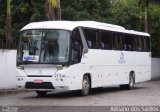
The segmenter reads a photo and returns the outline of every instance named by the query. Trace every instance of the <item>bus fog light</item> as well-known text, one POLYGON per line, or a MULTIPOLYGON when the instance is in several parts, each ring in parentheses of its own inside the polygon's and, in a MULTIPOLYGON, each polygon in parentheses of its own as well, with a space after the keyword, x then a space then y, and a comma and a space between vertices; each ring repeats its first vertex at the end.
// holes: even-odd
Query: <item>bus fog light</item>
POLYGON ((25 80, 23 79, 25 78, 20 78, 20 77, 16 80, 21 81, 25 80))

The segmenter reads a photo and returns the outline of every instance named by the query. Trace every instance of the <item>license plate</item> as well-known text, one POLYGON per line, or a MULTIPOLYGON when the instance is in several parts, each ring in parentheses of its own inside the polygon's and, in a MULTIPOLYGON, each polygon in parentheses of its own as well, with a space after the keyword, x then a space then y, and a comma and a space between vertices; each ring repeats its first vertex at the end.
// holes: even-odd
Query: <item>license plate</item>
POLYGON ((43 80, 34 80, 34 83, 43 83, 43 80))

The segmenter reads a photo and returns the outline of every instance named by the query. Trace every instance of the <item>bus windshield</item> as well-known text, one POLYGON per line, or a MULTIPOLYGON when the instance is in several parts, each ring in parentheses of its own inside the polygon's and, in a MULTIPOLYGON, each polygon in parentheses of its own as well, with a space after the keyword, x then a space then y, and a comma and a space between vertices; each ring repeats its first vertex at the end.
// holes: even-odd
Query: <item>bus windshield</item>
POLYGON ((20 34, 19 48, 18 50, 17 61, 20 63, 58 63, 65 63, 69 61, 69 52, 70 32, 65 30, 46 30, 41 29, 43 30, 30 30, 22 31, 20 34))

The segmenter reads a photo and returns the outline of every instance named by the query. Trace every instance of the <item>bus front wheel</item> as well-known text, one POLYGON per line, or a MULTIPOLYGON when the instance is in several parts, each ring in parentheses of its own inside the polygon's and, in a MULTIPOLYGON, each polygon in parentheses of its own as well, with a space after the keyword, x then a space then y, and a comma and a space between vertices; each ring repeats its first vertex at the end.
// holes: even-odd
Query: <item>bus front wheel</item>
POLYGON ((91 86, 90 83, 90 79, 88 75, 84 75, 82 83, 82 89, 80 90, 80 94, 83 96, 87 96, 89 94, 91 86))

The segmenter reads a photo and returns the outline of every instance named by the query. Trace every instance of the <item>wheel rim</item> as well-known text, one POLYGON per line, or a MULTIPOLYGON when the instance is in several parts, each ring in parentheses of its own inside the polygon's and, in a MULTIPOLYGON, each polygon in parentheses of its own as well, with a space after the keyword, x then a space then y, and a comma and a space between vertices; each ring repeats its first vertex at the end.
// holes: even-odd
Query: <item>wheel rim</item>
POLYGON ((88 77, 84 78, 82 85, 82 90, 84 95, 87 95, 89 93, 89 89, 90 87, 88 77))
POLYGON ((129 82, 130 87, 133 87, 134 83, 133 77, 131 75, 130 77, 130 82, 129 80, 130 84, 129 82))

